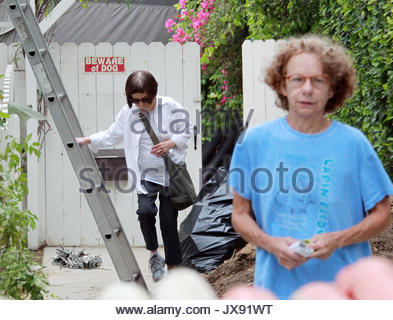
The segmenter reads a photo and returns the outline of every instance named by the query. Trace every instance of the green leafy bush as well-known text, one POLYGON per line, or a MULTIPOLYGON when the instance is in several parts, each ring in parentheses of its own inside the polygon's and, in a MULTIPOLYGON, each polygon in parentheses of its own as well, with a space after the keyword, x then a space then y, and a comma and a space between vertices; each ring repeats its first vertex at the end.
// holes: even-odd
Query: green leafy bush
POLYGON ((34 153, 39 157, 38 143, 30 143, 31 134, 25 140, 20 142, 10 136, 6 137, 6 146, 4 152, 0 153, 0 293, 16 299, 43 299, 43 293, 45 293, 46 277, 41 271, 42 267, 34 260, 34 256, 27 247, 27 231, 36 227, 36 216, 28 210, 22 209, 21 203, 27 194, 27 176, 22 164, 27 152, 34 153))
POLYGON ((320 12, 319 8, 321 1, 317 0, 273 0, 269 1, 263 0, 247 0, 245 6, 247 17, 247 23, 250 31, 249 38, 251 39, 264 40, 273 39, 277 40, 310 32, 317 27, 320 17, 320 12))
POLYGON ((15 299, 43 299, 43 294, 46 292, 45 287, 47 284, 46 276, 41 272, 42 266, 35 262, 33 253, 29 250, 25 248, 21 249, 17 249, 13 247, 5 248, 0 252, 0 270, 1 274, 0 279, 0 292, 5 295, 15 299))
POLYGON ((362 0, 354 1, 339 1, 324 1, 320 9, 324 17, 320 22, 320 26, 324 33, 331 36, 351 51, 354 61, 358 76, 358 89, 352 99, 348 102, 347 106, 336 114, 336 118, 361 129, 372 143, 390 176, 393 178, 393 1, 362 0))

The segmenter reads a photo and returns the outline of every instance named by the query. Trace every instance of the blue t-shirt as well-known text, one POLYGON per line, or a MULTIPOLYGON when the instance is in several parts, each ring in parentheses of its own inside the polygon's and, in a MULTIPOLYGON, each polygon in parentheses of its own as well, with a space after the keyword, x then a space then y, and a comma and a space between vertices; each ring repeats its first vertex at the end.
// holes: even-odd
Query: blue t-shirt
MULTIPOLYGON (((249 129, 237 142, 232 158, 230 173, 230 183, 241 196, 250 200, 258 225, 268 234, 275 237, 284 237, 289 236, 300 240, 307 239, 318 233, 337 231, 352 227, 363 219, 369 210, 385 197, 393 193, 392 183, 371 145, 361 131, 334 120, 328 129, 318 134, 306 134, 293 130, 284 117, 249 129)), ((282 267, 274 256, 266 251, 258 248, 257 252, 254 285, 270 289, 281 299, 286 299, 298 288, 304 284, 313 281, 333 281, 337 272, 343 267, 354 262, 363 257, 371 255, 369 242, 364 242, 338 249, 326 260, 312 259, 302 265, 291 270, 282 267)))

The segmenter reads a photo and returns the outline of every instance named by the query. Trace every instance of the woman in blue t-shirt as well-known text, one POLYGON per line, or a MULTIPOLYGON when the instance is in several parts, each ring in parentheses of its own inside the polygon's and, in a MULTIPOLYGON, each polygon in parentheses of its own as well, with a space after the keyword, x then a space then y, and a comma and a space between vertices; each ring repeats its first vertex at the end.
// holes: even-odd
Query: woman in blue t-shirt
POLYGON ((393 186, 378 157, 368 141, 360 131, 337 121, 328 119, 326 115, 340 108, 354 91, 356 78, 351 61, 343 48, 329 40, 314 36, 287 40, 281 47, 267 71, 265 81, 278 94, 277 105, 289 112, 285 117, 258 125, 248 130, 235 147, 230 170, 230 182, 234 189, 232 222, 235 229, 243 238, 257 246, 255 278, 254 285, 272 290, 281 299, 287 299, 299 286, 312 281, 333 281, 339 269, 371 254, 368 240, 388 228, 392 220, 388 197, 393 194, 393 186))

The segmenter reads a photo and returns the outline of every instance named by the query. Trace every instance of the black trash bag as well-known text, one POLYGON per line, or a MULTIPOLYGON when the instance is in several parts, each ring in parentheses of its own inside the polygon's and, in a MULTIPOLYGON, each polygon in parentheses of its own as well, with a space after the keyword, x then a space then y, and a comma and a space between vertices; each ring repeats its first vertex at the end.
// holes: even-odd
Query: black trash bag
POLYGON ((201 272, 209 272, 215 269, 225 260, 231 257, 234 250, 245 245, 244 241, 234 230, 231 223, 232 205, 233 195, 232 190, 227 183, 228 173, 225 169, 219 168, 217 172, 209 181, 204 184, 190 213, 180 226, 179 235, 183 258, 183 265, 193 268, 201 272))

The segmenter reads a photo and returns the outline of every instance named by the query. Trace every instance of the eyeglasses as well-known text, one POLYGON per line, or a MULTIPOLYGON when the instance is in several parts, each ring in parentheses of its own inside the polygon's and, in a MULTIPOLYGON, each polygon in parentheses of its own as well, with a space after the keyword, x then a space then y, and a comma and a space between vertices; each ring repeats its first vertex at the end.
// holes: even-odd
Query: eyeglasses
POLYGON ((130 103, 139 104, 140 102, 145 103, 151 103, 152 100, 148 97, 143 97, 140 99, 129 97, 127 99, 130 103))
POLYGON ((304 76, 296 74, 292 74, 285 77, 287 79, 288 83, 289 86, 294 89, 298 89, 302 87, 308 78, 309 80, 310 78, 311 84, 312 86, 317 89, 321 89, 327 86, 329 82, 329 77, 326 75, 319 75, 310 77, 308 76, 304 76))

